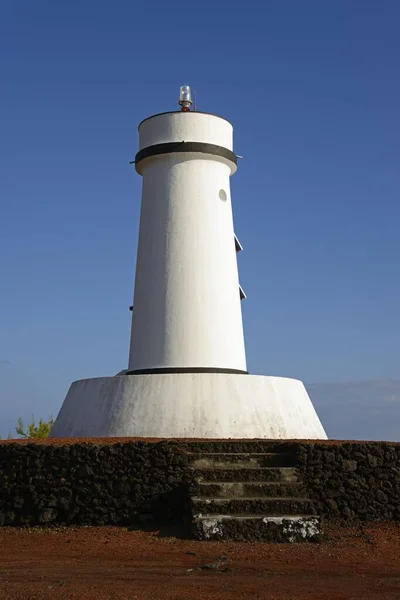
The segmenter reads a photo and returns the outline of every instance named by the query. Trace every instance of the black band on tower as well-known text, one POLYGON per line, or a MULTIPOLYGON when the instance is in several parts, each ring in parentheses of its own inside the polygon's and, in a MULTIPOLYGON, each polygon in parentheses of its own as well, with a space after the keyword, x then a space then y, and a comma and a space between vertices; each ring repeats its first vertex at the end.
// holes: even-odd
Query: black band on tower
POLYGON ((183 142, 172 142, 157 144, 144 148, 137 153, 135 159, 136 169, 140 161, 153 156, 175 153, 201 153, 215 155, 226 159, 233 163, 237 167, 237 157, 234 152, 224 147, 212 144, 199 142, 183 142))
POLYGON ((176 367, 178 368, 170 367, 165 368, 143 369, 128 371, 127 370, 126 375, 135 375, 158 374, 168 374, 191 373, 216 373, 235 374, 239 374, 246 375, 249 373, 246 371, 226 368, 200 367, 176 367))

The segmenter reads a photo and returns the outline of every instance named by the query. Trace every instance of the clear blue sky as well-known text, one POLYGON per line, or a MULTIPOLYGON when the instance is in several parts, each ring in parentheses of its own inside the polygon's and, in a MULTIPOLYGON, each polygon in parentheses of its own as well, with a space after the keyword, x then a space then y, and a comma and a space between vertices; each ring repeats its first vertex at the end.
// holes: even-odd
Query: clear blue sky
POLYGON ((152 113, 175 110, 179 84, 188 83, 197 89, 198 109, 223 115, 235 123, 235 151, 245 157, 232 181, 236 231, 246 250, 239 257, 240 280, 249 297, 243 304, 248 364, 253 373, 299 377, 308 382, 399 377, 400 139, 399 105, 400 5, 396 0, 335 0, 290 0, 259 2, 171 2, 15 0, 0 5, 0 153, 0 239, 1 273, 0 352, 0 416, 56 413, 72 379, 112 374, 126 367, 128 351, 141 181, 129 164, 137 149, 137 123, 152 113))

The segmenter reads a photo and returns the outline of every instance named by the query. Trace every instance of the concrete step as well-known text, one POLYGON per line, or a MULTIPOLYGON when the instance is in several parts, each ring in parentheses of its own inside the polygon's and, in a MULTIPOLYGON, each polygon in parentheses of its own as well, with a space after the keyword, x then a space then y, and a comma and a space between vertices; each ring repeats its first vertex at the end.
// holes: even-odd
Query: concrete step
POLYGON ((194 483, 191 487, 190 491, 192 496, 217 498, 264 497, 301 497, 303 487, 300 483, 272 482, 253 481, 249 482, 227 482, 222 481, 220 482, 206 482, 194 483))
POLYGON ((191 454, 196 453, 258 453, 262 452, 273 453, 286 453, 296 455, 298 448, 296 444, 285 441, 273 440, 209 440, 205 441, 192 441, 186 447, 184 443, 180 443, 179 449, 191 454))
POLYGON ((272 515, 299 515, 303 514, 312 515, 316 513, 312 501, 308 499, 300 497, 264 497, 218 498, 196 497, 191 497, 192 514, 194 518, 206 515, 218 514, 231 515, 236 515, 261 514, 265 516, 272 515))
POLYGON ((249 467, 239 469, 235 468, 210 468, 191 469, 195 480, 198 482, 208 481, 209 482, 215 481, 220 482, 237 482, 256 481, 267 482, 271 481, 278 482, 298 482, 298 469, 290 467, 257 467, 255 468, 249 467))
POLYGON ((237 515, 216 514, 214 515, 204 515, 193 520, 192 526, 195 537, 202 540, 244 541, 297 542, 318 541, 320 538, 321 530, 320 517, 313 515, 280 515, 262 516, 257 514, 237 515))
POLYGON ((202 454, 200 453, 194 454, 190 466, 197 469, 207 469, 211 468, 218 469, 236 469, 261 467, 285 467, 294 466, 295 460, 291 454, 285 453, 213 453, 210 452, 202 454))

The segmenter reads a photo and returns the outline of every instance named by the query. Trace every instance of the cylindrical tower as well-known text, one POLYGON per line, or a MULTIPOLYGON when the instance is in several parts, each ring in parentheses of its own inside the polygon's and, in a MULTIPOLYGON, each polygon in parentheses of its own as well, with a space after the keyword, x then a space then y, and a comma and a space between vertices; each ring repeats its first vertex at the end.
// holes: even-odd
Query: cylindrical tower
POLYGON ((187 101, 181 111, 158 114, 145 119, 139 126, 139 150, 135 159, 136 170, 143 178, 139 239, 136 270, 129 366, 128 373, 226 372, 247 373, 230 189, 230 177, 237 169, 237 158, 233 150, 233 127, 225 118, 206 113, 189 111, 187 101))

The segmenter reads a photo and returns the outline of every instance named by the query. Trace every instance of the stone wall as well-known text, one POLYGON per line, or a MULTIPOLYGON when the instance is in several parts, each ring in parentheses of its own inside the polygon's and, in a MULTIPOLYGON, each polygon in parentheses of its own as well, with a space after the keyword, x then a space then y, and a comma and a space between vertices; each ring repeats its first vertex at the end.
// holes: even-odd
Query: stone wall
POLYGON ((330 519, 372 521, 400 520, 400 444, 380 442, 317 442, 299 444, 297 450, 298 466, 310 497, 316 501, 316 508, 320 515, 330 519))
POLYGON ((185 479, 187 474, 184 457, 166 443, 138 443, 75 443, 62 445, 38 443, 14 443, 6 442, 0 444, 0 525, 31 525, 55 523, 66 524, 111 524, 126 525, 150 513, 164 512, 160 516, 167 520, 173 518, 174 506, 181 508, 186 488, 185 479))
POLYGON ((318 513, 328 519, 372 521, 400 520, 400 444, 379 442, 233 441, 161 441, 98 439, 84 441, 79 439, 32 442, 10 441, 0 442, 0 525, 74 524, 107 524, 126 525, 152 518, 164 521, 180 519, 185 512, 188 486, 191 480, 188 452, 291 452, 295 458, 309 497, 315 501, 318 513))

